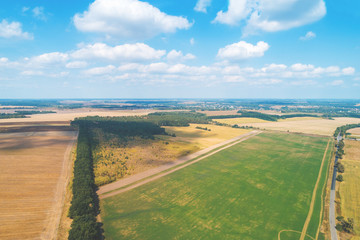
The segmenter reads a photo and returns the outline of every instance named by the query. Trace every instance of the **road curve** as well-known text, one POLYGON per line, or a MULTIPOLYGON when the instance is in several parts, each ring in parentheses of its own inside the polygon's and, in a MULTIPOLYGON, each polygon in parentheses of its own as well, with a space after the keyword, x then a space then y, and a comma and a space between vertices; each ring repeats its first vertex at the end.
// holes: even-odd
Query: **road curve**
POLYGON ((262 132, 260 131, 251 131, 251 132, 244 134, 232 139, 223 142, 189 155, 184 157, 179 158, 177 161, 167 164, 161 166, 132 176, 118 181, 113 183, 102 186, 98 191, 99 198, 102 199, 133 189, 147 183, 155 180, 190 165, 214 154, 225 149, 250 138, 262 132), (162 173, 161 172, 168 170, 181 164, 184 164, 176 168, 166 172, 162 173), (200 156, 203 156, 193 161, 190 161, 200 156), (215 151, 213 150, 220 147, 223 147, 215 151))

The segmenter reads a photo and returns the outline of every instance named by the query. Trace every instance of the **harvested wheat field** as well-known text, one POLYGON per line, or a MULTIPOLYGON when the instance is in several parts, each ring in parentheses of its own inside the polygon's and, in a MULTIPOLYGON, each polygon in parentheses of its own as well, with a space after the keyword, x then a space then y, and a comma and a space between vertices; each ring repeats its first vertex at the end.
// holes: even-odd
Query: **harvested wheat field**
POLYGON ((1 168, 0 173, 0 239, 53 239, 56 233, 56 227, 60 218, 63 194, 65 189, 65 179, 67 178, 70 153, 76 138, 76 132, 72 131, 58 131, 54 132, 27 132, 5 133, 0 133, 0 164, 1 168))
POLYGON ((352 137, 360 138, 360 128, 353 128, 355 129, 351 129, 346 132, 349 133, 351 134, 351 138, 352 137))
POLYGON ((341 203, 341 215, 347 218, 354 218, 354 224, 355 236, 351 239, 360 239, 360 184, 359 186, 360 178, 360 142, 347 140, 345 143, 345 152, 344 159, 341 161, 345 168, 345 172, 343 173, 344 181, 340 183, 340 190, 339 188, 341 203))
POLYGON ((348 124, 356 123, 360 123, 360 118, 335 118, 334 120, 317 118, 312 120, 305 118, 306 119, 301 119, 289 121, 283 121, 262 123, 242 124, 238 125, 246 125, 251 126, 262 129, 284 131, 305 133, 308 134, 314 134, 327 136, 331 136, 334 132, 337 127, 348 124))

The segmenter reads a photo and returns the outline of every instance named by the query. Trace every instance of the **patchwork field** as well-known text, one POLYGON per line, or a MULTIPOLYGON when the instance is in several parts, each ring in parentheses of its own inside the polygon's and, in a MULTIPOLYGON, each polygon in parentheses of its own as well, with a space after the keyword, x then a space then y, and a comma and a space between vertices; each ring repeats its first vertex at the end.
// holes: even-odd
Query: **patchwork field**
POLYGON ((101 185, 112 182, 127 175, 131 175, 142 172, 152 168, 176 161, 180 157, 187 155, 243 134, 249 132, 249 130, 239 129, 235 129, 228 127, 204 124, 192 124, 187 127, 164 127, 169 134, 176 134, 176 137, 173 137, 161 135, 157 136, 154 140, 137 138, 124 144, 112 144, 122 139, 104 140, 99 141, 103 144, 99 144, 93 152, 95 163, 95 180, 96 184, 101 185), (209 131, 195 128, 198 127, 212 129, 209 131), (112 142, 111 146, 108 142, 112 142))
POLYGON ((348 124, 356 123, 360 123, 360 118, 336 118, 333 120, 317 118, 313 119, 305 118, 306 119, 294 119, 290 121, 267 122, 265 123, 239 124, 239 126, 247 126, 245 125, 251 126, 262 129, 282 131, 297 132, 309 134, 315 134, 327 136, 331 136, 334 132, 337 127, 348 124))
POLYGON ((345 168, 345 172, 343 173, 344 181, 340 185, 339 189, 341 201, 341 214, 346 218, 354 218, 354 230, 357 235, 351 239, 360 239, 360 182, 360 141, 345 141, 345 152, 344 159, 340 161, 342 162, 345 168))
POLYGON ((321 203, 321 194, 325 180, 331 148, 327 148, 328 138, 275 133, 263 133, 211 156, 203 160, 155 181, 121 194, 101 200, 102 216, 106 239, 277 239, 280 232, 280 239, 299 239, 303 229, 308 235, 303 239, 311 239, 316 237, 320 221, 321 203), (306 219, 310 220, 308 227, 303 227, 306 219), (318 188, 314 190, 314 186, 318 179, 318 188), (322 174, 319 173, 323 158, 322 174), (324 152, 328 153, 324 158, 324 152), (317 193, 314 197, 313 192, 317 193))
POLYGON ((0 164, 1 168, 0 173, 0 239, 54 239, 56 232, 56 227, 60 217, 65 184, 65 180, 68 174, 67 169, 68 159, 76 136, 76 132, 70 132, 59 131, 55 132, 32 132, 0 133, 0 164))

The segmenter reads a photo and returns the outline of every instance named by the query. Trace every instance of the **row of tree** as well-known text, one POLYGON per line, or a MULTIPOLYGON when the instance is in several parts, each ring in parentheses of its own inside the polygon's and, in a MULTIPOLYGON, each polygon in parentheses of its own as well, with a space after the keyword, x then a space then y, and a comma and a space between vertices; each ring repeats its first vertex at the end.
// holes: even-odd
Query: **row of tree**
POLYGON ((349 124, 342 126, 338 127, 335 131, 333 136, 336 137, 340 134, 340 136, 345 137, 346 135, 346 131, 353 128, 357 128, 360 127, 360 123, 358 124, 349 124))
POLYGON ((101 227, 101 223, 97 223, 96 217, 99 213, 99 200, 96 192, 97 188, 94 182, 94 175, 90 141, 89 138, 89 125, 85 122, 79 122, 78 124, 79 132, 76 155, 76 159, 74 165, 74 176, 72 189, 73 195, 69 212, 69 217, 73 219, 73 220, 69 234, 69 240, 96 240, 103 239, 103 231, 101 227))

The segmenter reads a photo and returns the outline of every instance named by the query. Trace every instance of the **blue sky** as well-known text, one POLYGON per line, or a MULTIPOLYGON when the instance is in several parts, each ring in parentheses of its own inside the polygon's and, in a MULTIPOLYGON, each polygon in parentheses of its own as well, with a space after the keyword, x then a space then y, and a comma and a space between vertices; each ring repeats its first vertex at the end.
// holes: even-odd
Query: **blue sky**
POLYGON ((360 84, 360 13, 360 0, 331 1, 321 0, 191 0, 175 1, 153 0, 149 1, 127 0, 85 0, 77 1, 16 0, 0 2, 0 98, 230 98, 359 98, 360 84))

